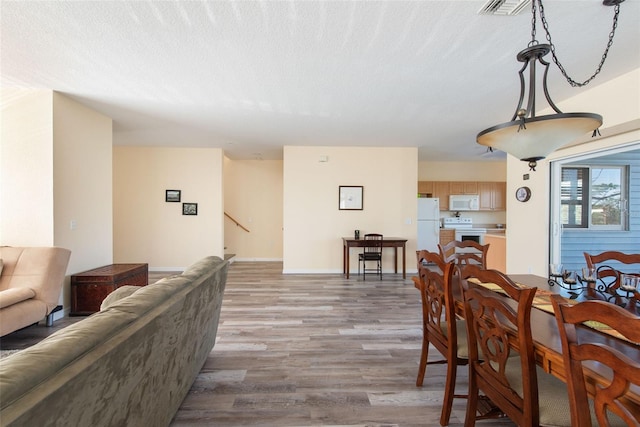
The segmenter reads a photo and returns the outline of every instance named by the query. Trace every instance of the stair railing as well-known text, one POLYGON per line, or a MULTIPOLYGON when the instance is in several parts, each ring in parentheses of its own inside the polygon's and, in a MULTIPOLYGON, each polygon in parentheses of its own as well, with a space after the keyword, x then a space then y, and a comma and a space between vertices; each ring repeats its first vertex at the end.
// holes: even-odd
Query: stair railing
POLYGON ((224 215, 236 224, 236 226, 240 227, 241 228, 247 232, 250 232, 250 230, 245 227, 241 224, 234 218, 231 216, 226 212, 224 212, 224 215))

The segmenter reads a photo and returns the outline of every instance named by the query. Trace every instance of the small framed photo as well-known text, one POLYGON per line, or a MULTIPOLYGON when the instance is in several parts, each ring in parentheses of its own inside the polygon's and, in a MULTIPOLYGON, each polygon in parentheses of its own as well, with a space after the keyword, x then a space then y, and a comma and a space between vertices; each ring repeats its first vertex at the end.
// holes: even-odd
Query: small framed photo
POLYGON ((165 201, 168 202, 180 202, 181 200, 181 190, 166 190, 165 193, 165 201))
POLYGON ((339 210, 363 210, 363 186, 339 186, 339 210))
POLYGON ((183 210, 183 215, 197 215, 198 210, 198 206, 197 203, 184 203, 182 204, 183 210))

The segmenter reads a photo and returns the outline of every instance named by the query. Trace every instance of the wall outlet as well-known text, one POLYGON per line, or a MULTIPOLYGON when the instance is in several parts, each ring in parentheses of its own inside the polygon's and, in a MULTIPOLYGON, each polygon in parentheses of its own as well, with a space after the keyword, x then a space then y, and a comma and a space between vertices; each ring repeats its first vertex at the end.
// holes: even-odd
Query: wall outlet
POLYGON ((70 230, 75 230, 77 227, 77 221, 74 219, 72 219, 69 224, 70 230))

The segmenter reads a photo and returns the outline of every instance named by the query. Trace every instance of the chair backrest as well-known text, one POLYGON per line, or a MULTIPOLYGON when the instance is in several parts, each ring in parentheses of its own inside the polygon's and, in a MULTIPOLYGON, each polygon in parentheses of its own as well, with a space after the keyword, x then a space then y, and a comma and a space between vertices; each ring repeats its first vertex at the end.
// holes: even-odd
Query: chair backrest
POLYGON ((369 233, 364 235, 364 240, 367 240, 366 245, 364 248, 364 252, 369 253, 382 253, 383 234, 375 233, 369 233))
POLYGON ((459 265, 463 265, 474 264, 479 265, 482 269, 486 268, 486 259, 490 244, 481 245, 473 240, 466 240, 460 241, 454 240, 443 246, 439 244, 438 245, 439 252, 445 262, 449 262, 453 261, 459 265), (461 249, 463 252, 456 251, 456 249, 461 249))
POLYGON ((443 355, 451 356, 448 360, 455 360, 457 352, 457 337, 455 307, 452 285, 456 268, 453 263, 445 263, 439 254, 421 249, 418 254, 419 265, 418 278, 414 278, 415 285, 421 292, 423 316, 423 326, 427 334, 429 342, 435 346, 443 355), (420 264, 422 260, 435 265, 435 267, 427 267, 420 264))
POLYGON ((564 363, 567 374, 567 382, 571 413, 572 427, 592 427, 588 396, 583 371, 583 362, 592 360, 609 367, 612 372, 612 382, 607 388, 595 387, 594 411, 600 426, 610 426, 606 414, 609 410, 631 426, 640 426, 640 407, 622 399, 630 384, 640 385, 640 361, 634 360, 615 349, 603 343, 581 342, 575 326, 584 322, 593 321, 609 326, 633 342, 640 343, 640 317, 635 316, 617 305, 602 301, 587 301, 576 304, 571 304, 559 295, 551 296, 561 338, 564 363))
POLYGON ((496 270, 485 270, 473 265, 462 266, 462 282, 465 304, 465 316, 469 343, 470 383, 474 382, 483 393, 518 425, 537 425, 539 421, 538 388, 530 320, 532 302, 537 288, 520 288, 502 273, 496 270), (492 283, 498 285, 508 297, 497 292, 472 283, 469 279, 474 279, 483 283, 492 283), (513 376, 514 361, 519 364, 515 380, 513 376), (508 357, 517 353, 519 358, 508 357))
POLYGON ((626 265, 638 264, 630 272, 640 272, 640 254, 628 254, 617 251, 606 251, 599 254, 594 255, 584 252, 584 256, 588 267, 597 269, 597 278, 603 283, 606 288, 613 289, 619 288, 620 284, 620 268, 626 265))

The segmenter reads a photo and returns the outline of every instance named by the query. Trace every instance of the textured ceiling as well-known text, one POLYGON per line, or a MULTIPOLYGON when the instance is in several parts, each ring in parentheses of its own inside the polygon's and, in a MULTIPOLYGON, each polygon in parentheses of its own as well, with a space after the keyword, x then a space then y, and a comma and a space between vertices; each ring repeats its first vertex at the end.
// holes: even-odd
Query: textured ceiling
MULTIPOLYGON (((517 52, 530 42, 530 9, 516 16, 477 15, 484 1, 180 1, 60 1, 42 2, 1 0, 0 7, 1 86, 54 89, 114 118, 114 144, 205 147, 221 147, 231 159, 282 159, 282 145, 417 146, 421 159, 449 160, 491 159, 475 141, 477 131, 511 119, 519 91, 517 52)), ((560 59, 574 79, 581 81, 589 77, 599 62, 610 30, 614 10, 595 0, 547 0, 543 3, 560 59)), ((592 85, 597 85, 640 66, 640 0, 623 2, 616 37, 603 71, 592 85)), ((550 73, 550 92, 556 103, 581 91, 568 85, 554 65, 550 73)), ((538 40, 544 42, 544 30, 538 25, 538 40)))

